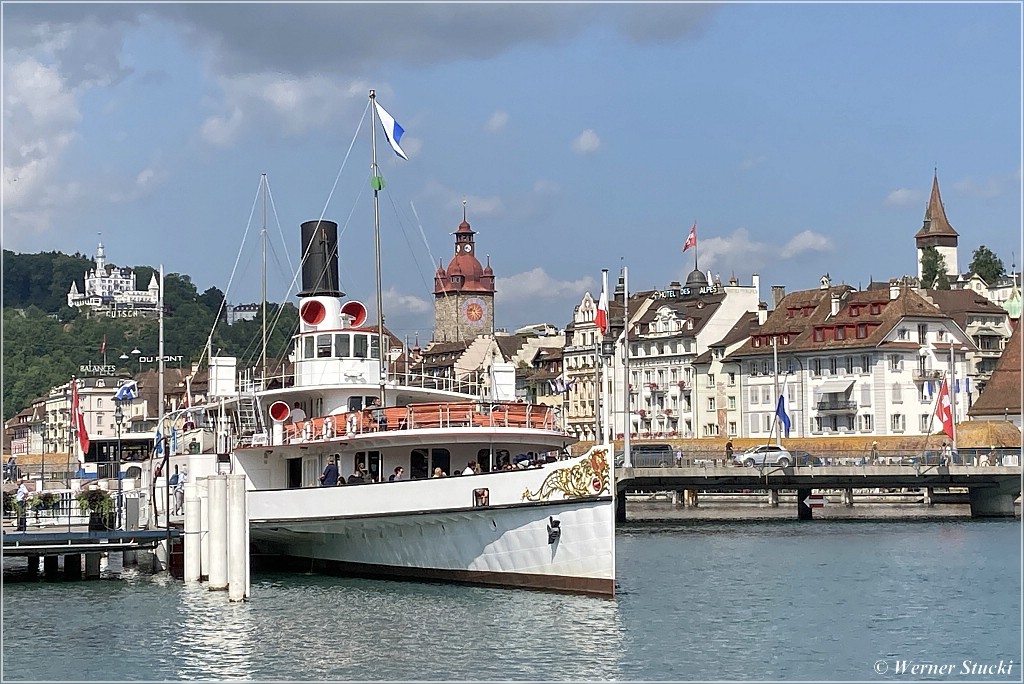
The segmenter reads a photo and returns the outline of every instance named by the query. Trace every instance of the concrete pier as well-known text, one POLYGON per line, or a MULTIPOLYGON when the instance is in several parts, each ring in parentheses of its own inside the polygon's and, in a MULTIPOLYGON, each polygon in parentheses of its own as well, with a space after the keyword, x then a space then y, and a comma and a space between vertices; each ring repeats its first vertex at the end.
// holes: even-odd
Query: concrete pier
POLYGON ((777 508, 779 505, 779 493, 777 489, 772 489, 768 491, 768 504, 770 507, 777 508))

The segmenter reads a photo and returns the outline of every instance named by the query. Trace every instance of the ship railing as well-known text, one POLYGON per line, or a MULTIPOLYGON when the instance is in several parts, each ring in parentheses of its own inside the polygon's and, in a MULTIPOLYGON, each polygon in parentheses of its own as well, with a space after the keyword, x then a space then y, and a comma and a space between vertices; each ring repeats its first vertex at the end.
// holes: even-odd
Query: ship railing
POLYGON ((509 402, 442 402, 412 404, 396 407, 370 408, 327 416, 313 418, 286 426, 285 439, 287 443, 302 443, 326 440, 337 437, 412 429, 437 428, 525 428, 563 432, 559 418, 559 409, 551 406, 509 402))
POLYGON ((480 374, 474 372, 465 374, 459 377, 453 377, 411 372, 388 372, 388 383, 426 389, 447 391, 468 394, 480 394, 483 387, 480 374))

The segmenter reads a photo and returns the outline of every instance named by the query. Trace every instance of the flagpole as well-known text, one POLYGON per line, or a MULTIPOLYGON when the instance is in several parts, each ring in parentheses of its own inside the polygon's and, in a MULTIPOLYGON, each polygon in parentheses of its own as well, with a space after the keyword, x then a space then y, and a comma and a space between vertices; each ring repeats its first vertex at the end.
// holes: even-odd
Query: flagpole
MULTIPOLYGON (((778 408, 780 399, 779 388, 779 374, 777 344, 778 336, 772 336, 772 344, 774 364, 774 375, 773 384, 776 408, 776 415, 773 424, 778 427, 779 416, 778 415, 778 408)), ((781 428, 776 430, 776 442, 777 446, 781 447, 781 428)))
POLYGON ((623 465, 627 468, 632 468, 630 447, 631 441, 631 399, 629 367, 629 314, 628 299, 629 295, 628 282, 628 267, 623 266, 624 313, 623 348, 623 401, 625 409, 624 414, 624 453, 623 465))
POLYGON ((698 253, 698 242, 696 238, 696 219, 693 224, 694 238, 695 236, 694 245, 694 270, 697 270, 698 266, 697 267, 698 259, 697 261, 698 253))
MULTIPOLYGON (((601 402, 602 426, 602 444, 609 444, 611 440, 610 419, 611 408, 610 403, 610 391, 609 384, 610 378, 609 367, 611 358, 605 355, 604 335, 602 332, 601 349, 601 358, 602 380, 601 389, 602 393, 601 402)), ((608 302, 608 269, 602 269, 602 283, 604 300, 608 302)), ((609 333, 611 329, 610 310, 606 314, 609 319, 606 324, 609 333)))
POLYGON ((955 389, 956 376, 955 374, 954 344, 951 336, 950 343, 950 355, 949 359, 950 367, 950 383, 948 389, 951 401, 951 423, 952 427, 951 448, 954 453, 957 449, 957 431, 956 427, 957 415, 957 399, 955 389))
MULTIPOLYGON (((374 232, 376 275, 376 299, 378 323, 378 346, 380 373, 379 384, 380 403, 382 408, 386 406, 385 395, 386 368, 384 358, 384 317, 382 307, 381 272, 381 262, 379 228, 379 205, 378 194, 382 183, 378 180, 380 176, 377 164, 375 139, 376 107, 371 105, 371 142, 373 184, 374 232)), ((375 90, 371 89, 369 93, 371 104, 375 104, 375 90)))

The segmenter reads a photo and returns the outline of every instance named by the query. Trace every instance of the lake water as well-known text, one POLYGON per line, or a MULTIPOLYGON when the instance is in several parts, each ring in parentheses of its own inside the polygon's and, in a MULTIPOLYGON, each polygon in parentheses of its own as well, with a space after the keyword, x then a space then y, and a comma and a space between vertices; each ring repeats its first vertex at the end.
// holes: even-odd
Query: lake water
POLYGON ((792 520, 787 517, 737 520, 688 519, 681 511, 660 520, 623 524, 618 533, 618 595, 610 599, 461 586, 262 573, 253 574, 251 601, 231 605, 224 593, 130 570, 120 579, 80 582, 6 581, 3 587, 3 680, 549 680, 892 680, 1021 681, 1021 520, 978 521, 956 518, 792 520))

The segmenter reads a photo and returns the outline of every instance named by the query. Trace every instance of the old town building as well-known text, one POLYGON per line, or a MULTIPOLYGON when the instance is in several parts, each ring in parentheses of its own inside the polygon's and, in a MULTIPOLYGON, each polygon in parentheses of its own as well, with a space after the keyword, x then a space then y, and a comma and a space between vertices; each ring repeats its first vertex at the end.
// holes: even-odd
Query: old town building
POLYGON ((494 334, 494 311, 495 277, 488 259, 486 267, 482 267, 476 255, 475 233, 465 218, 455 231, 454 254, 447 268, 439 266, 434 279, 435 315, 434 342, 449 342, 470 341, 482 334, 494 334))
POLYGON ((136 288, 136 273, 130 268, 119 268, 107 265, 103 243, 99 243, 95 257, 95 268, 85 273, 83 291, 78 291, 77 282, 72 282, 67 298, 68 307, 88 307, 92 313, 116 318, 131 317, 156 317, 159 312, 159 284, 155 272, 151 277, 148 287, 144 291, 136 288))

